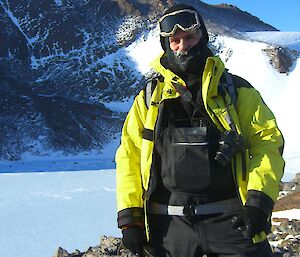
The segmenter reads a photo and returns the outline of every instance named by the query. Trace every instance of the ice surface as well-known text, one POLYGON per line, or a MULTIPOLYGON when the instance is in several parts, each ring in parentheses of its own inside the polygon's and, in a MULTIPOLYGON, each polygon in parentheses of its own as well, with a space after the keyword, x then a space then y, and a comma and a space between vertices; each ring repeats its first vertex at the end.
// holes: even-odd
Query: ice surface
POLYGON ((117 224, 115 192, 115 170, 99 170, 97 171, 59 172, 27 173, 14 173, 0 174, 0 256, 11 257, 49 257, 53 256, 58 247, 61 246, 69 251, 73 251, 77 248, 83 251, 89 246, 95 245, 99 244, 100 235, 105 235, 120 236, 120 232, 117 228, 117 224))

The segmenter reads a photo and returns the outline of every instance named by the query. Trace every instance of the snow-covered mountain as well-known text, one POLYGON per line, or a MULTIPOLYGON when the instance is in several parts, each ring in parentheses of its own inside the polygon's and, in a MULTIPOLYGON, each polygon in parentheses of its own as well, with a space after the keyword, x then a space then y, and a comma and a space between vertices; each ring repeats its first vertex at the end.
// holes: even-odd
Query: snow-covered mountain
MULTIPOLYGON (((148 75, 149 68, 148 63, 161 51, 156 24, 158 16, 167 5, 167 1, 119 0, 115 1, 97 0, 84 1, 80 0, 35 1, 21 0, 16 1, 0 0, 1 29, 0 34, 0 89, 0 159, 14 161, 3 167, 2 171, 10 171, 9 166, 22 163, 33 155, 48 159, 53 153, 60 158, 66 154, 89 154, 92 149, 96 155, 108 155, 107 146, 111 149, 107 167, 113 167, 113 156, 119 137, 122 124, 134 95, 139 91, 148 75)), ((210 34, 210 46, 224 61, 231 72, 245 77, 259 90, 276 115, 284 114, 279 123, 287 139, 286 150, 290 156, 290 172, 299 171, 297 159, 299 152, 295 145, 296 130, 291 127, 285 113, 289 112, 292 117, 296 110, 295 88, 299 72, 299 34, 295 33, 284 34, 250 14, 230 5, 211 6, 198 0, 187 0, 180 2, 194 5, 203 16, 210 34)))

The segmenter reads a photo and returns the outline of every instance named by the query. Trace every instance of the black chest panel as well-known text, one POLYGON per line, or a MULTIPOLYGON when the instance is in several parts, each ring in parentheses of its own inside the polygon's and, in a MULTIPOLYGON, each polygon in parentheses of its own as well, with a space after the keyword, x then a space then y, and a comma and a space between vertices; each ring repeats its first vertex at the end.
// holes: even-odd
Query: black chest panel
MULTIPOLYGON (((228 198, 235 194, 235 189, 230 164, 224 167, 215 161, 214 157, 219 145, 218 141, 221 135, 219 131, 204 111, 196 112, 191 104, 190 107, 184 106, 190 104, 179 99, 174 99, 166 101, 163 111, 160 129, 155 146, 159 162, 159 176, 157 192, 154 192, 154 198, 158 197, 157 201, 170 203, 167 196, 172 194, 171 198, 178 193, 185 193, 188 195, 196 195, 208 201, 220 200, 228 198)), ((176 200, 172 200, 173 204, 178 204, 176 200)))

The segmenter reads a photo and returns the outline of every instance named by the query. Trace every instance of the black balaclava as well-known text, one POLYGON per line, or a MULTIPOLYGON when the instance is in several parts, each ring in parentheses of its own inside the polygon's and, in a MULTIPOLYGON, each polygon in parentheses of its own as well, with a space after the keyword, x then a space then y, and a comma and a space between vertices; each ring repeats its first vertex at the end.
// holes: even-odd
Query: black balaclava
POLYGON ((180 76, 185 77, 193 75, 202 75, 204 67, 207 57, 212 56, 212 52, 207 46, 209 38, 205 25, 202 18, 196 9, 190 6, 182 4, 178 4, 171 7, 164 12, 164 15, 176 11, 186 9, 193 10, 197 12, 201 26, 197 29, 201 29, 202 35, 197 45, 188 50, 187 54, 179 57, 171 50, 168 37, 164 37, 160 36, 161 45, 166 53, 166 60, 163 60, 163 65, 166 66, 176 74, 180 76))

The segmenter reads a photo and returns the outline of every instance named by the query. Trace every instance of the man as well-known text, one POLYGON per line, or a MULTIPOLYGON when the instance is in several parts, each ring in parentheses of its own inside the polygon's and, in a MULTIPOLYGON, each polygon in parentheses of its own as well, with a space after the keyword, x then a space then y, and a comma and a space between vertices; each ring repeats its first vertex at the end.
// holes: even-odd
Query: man
POLYGON ((144 256, 143 249, 152 251, 151 255, 157 257, 165 256, 178 257, 214 256, 241 257, 269 257, 272 253, 265 235, 269 228, 271 213, 278 194, 278 185, 283 173, 284 161, 281 156, 284 142, 273 115, 261 98, 258 92, 245 80, 237 76, 232 76, 233 84, 224 76, 231 77, 224 69, 224 65, 220 59, 214 56, 208 47, 208 34, 202 19, 199 14, 193 7, 180 4, 169 8, 159 20, 160 38, 164 53, 154 61, 152 67, 160 74, 151 93, 146 88, 137 95, 123 127, 121 144, 116 154, 117 178, 118 226, 122 229, 124 246, 139 256, 144 256), (147 100, 150 96, 152 101, 148 107, 147 100))

